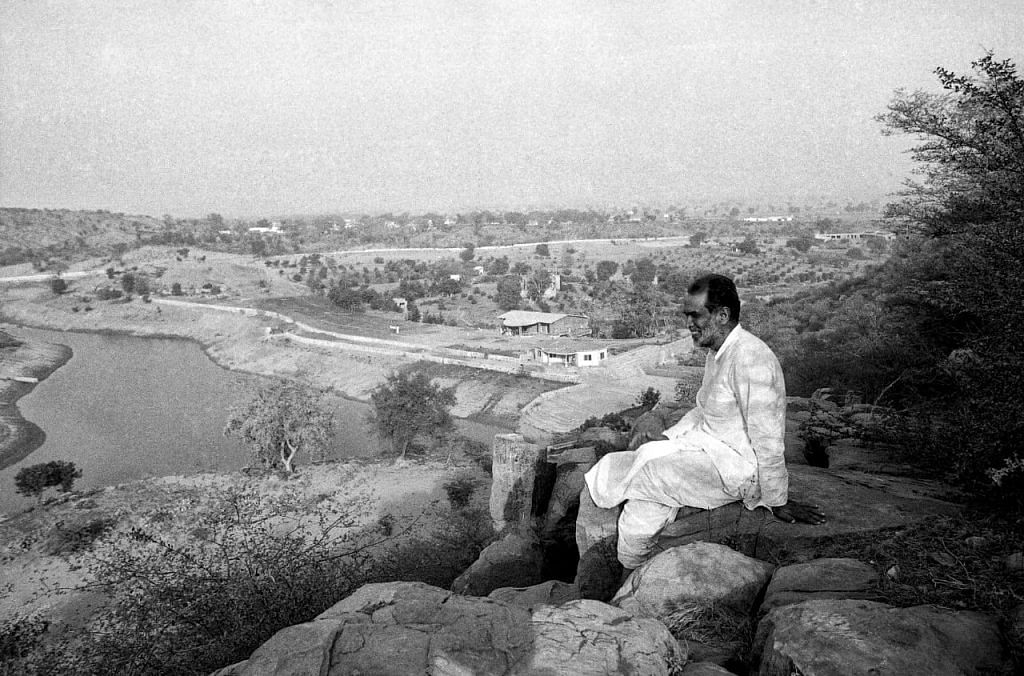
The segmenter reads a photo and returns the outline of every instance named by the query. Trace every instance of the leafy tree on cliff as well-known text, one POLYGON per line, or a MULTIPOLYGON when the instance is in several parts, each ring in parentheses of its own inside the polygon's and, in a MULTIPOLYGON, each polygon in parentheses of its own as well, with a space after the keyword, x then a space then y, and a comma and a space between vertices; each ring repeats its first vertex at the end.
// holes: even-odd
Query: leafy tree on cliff
POLYGON ((380 438, 389 443, 400 458, 404 458, 410 444, 418 437, 428 437, 435 442, 446 437, 455 427, 449 410, 456 404, 455 387, 443 387, 433 384, 426 373, 418 371, 409 373, 393 373, 371 393, 372 412, 371 419, 380 438))
POLYGON ((927 321, 918 322, 917 335, 945 349, 926 374, 941 385, 922 407, 931 417, 933 433, 929 448, 938 463, 947 463, 961 479, 980 487, 988 477, 1002 488, 1001 496, 1024 506, 1024 418, 1020 411, 1024 387, 1024 358, 1015 346, 1024 330, 1024 223, 1024 84, 1013 62, 996 60, 990 52, 972 64, 973 74, 959 75, 940 67, 935 71, 943 90, 941 94, 898 91, 885 114, 878 116, 889 134, 913 134, 920 142, 909 152, 918 163, 919 180, 908 182, 899 202, 889 207, 888 215, 922 236, 916 255, 893 275, 897 302, 913 309, 927 321))
POLYGON ((296 455, 302 450, 314 461, 322 460, 326 456, 333 431, 333 417, 325 407, 320 394, 309 388, 298 384, 281 382, 259 390, 248 403, 233 409, 224 430, 225 436, 239 438, 250 447, 254 458, 267 468, 281 469, 291 474, 296 455))

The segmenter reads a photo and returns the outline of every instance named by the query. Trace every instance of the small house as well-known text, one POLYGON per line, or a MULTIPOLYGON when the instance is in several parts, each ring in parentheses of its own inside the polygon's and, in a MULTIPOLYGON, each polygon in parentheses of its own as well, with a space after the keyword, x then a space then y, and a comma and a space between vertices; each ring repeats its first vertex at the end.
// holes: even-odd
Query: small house
POLYGON ((591 332, 589 320, 585 315, 550 313, 530 311, 513 310, 498 316, 501 321, 500 330, 502 335, 542 335, 565 336, 588 336, 591 332))
POLYGON ((566 366, 581 367, 597 366, 602 365, 607 358, 607 347, 593 341, 577 340, 558 340, 531 348, 530 353, 532 359, 545 364, 554 364, 566 366))

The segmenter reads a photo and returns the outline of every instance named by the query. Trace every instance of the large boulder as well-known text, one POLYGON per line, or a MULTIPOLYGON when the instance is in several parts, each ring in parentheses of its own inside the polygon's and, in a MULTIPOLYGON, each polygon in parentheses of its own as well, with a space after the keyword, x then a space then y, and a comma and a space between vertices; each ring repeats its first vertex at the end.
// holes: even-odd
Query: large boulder
POLYGON ((632 573, 612 600, 612 604, 640 617, 668 618, 682 606, 721 607, 747 613, 752 611, 757 600, 770 579, 774 568, 771 564, 748 557, 723 545, 704 542, 697 542, 660 553, 632 573))
POLYGON ((776 570, 768 586, 760 612, 766 612, 774 608, 813 599, 877 599, 879 575, 872 566, 856 560, 847 558, 824 558, 782 567, 776 570))
POLYGON ((1011 673, 995 618, 976 612, 954 612, 928 606, 897 608, 868 600, 811 600, 773 609, 759 624, 754 645, 754 657, 760 659, 759 676, 788 676, 797 673, 807 676, 836 676, 852 674, 869 674, 876 676, 914 674, 947 675, 1011 673))
POLYGON ((485 596, 496 589, 504 587, 526 587, 542 582, 543 553, 539 539, 528 529, 522 529, 522 532, 513 532, 486 547, 475 562, 452 583, 452 590, 460 594, 478 596, 485 596))
POLYGON ((489 599, 465 597, 420 583, 397 582, 367 585, 310 622, 283 629, 261 646, 237 672, 241 676, 277 674, 317 674, 327 676, 358 673, 401 676, 405 674, 603 674, 614 673, 666 675, 686 660, 675 640, 661 622, 633 617, 618 609, 595 601, 574 601, 559 607, 543 606, 533 611, 489 599))
POLYGON ((513 605, 531 608, 543 605, 558 605, 581 598, 579 590, 575 585, 556 580, 549 580, 539 584, 521 588, 505 587, 497 589, 489 593, 487 597, 513 605))

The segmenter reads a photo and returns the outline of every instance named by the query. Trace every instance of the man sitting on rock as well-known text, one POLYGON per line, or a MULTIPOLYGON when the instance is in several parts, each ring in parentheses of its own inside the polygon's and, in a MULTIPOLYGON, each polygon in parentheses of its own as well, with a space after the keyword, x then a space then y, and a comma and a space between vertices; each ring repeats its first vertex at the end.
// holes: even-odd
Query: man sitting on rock
MULTIPOLYGON (((781 366, 769 346, 739 325, 740 303, 734 281, 722 275, 706 275, 690 285, 683 307, 695 346, 709 348, 702 384, 693 409, 670 427, 658 408, 637 420, 627 451, 607 454, 584 477, 595 506, 609 510, 625 502, 618 520, 617 555, 627 574, 650 557, 662 528, 674 521, 681 506, 712 509, 741 500, 749 510, 765 506, 784 522, 824 523, 825 515, 816 507, 788 500, 788 474, 784 459, 786 392, 781 366)), ((587 517, 581 507, 581 520, 587 517)))

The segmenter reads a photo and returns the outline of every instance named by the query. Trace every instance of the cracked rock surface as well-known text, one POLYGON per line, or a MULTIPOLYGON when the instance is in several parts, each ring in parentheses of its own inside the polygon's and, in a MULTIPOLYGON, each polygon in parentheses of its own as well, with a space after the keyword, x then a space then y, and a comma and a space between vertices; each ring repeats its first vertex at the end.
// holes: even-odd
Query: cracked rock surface
POLYGON ((398 582, 366 585, 313 620, 281 630, 256 651, 246 662, 233 666, 233 673, 242 675, 269 674, 431 674, 669 674, 670 665, 680 665, 686 659, 666 627, 656 620, 635 618, 617 608, 595 601, 574 601, 558 606, 539 606, 534 611, 491 599, 463 596, 421 583, 398 582))

